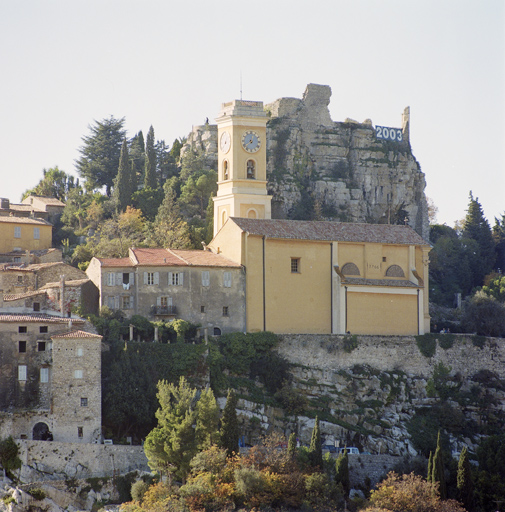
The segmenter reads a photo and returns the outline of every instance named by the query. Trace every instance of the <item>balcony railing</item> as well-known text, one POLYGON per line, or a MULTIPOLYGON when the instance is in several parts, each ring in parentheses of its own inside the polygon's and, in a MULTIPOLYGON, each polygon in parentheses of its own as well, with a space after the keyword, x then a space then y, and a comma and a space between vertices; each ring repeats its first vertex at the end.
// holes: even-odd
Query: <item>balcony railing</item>
POLYGON ((175 316, 177 313, 176 306, 171 305, 169 306, 153 306, 152 309, 152 314, 158 316, 175 316))

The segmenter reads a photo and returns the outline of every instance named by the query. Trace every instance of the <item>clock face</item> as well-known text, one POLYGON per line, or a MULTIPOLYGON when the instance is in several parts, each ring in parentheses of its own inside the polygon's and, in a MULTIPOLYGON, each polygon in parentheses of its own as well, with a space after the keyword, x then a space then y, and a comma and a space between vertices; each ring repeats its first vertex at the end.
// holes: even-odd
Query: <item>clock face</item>
POLYGON ((231 138, 229 133, 225 131, 225 132, 222 133, 220 140, 220 145, 221 149, 225 154, 229 151, 231 144, 231 138))
POLYGON ((244 149, 249 153, 253 153, 259 150, 261 143, 259 134, 253 131, 248 131, 243 134, 242 139, 242 144, 244 149))

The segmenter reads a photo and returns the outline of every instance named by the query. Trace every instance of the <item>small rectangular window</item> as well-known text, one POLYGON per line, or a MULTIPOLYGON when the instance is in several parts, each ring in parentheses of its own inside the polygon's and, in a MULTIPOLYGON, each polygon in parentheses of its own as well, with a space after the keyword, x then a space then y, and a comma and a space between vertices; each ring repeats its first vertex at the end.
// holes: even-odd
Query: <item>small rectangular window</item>
POLYGON ((37 348, 38 352, 46 351, 46 342, 44 341, 38 341, 37 344, 37 348))
POLYGON ((111 296, 110 296, 106 298, 106 305, 111 309, 115 309, 115 297, 111 296))
POLYGON ((27 366, 25 365, 22 365, 18 366, 18 380, 21 381, 26 381, 27 379, 27 366))
POLYGON ((228 306, 224 306, 223 309, 223 316, 227 317, 228 315, 229 317, 229 310, 228 306))
POLYGON ((21 227, 17 226, 15 226, 14 229, 14 237, 17 238, 21 238, 21 227))
POLYGON ((115 274, 116 273, 111 272, 107 273, 107 286, 115 286, 115 274))
POLYGON ((39 329, 39 333, 48 333, 48 326, 40 326, 39 329))
POLYGON ((20 263, 21 261, 21 257, 14 257, 14 262, 16 263, 20 263))
POLYGON ((87 407, 88 405, 88 398, 81 398, 81 407, 87 407))
POLYGON ((385 262, 387 261, 387 258, 386 257, 382 257, 382 261, 385 262))
POLYGON ((202 271, 202 276, 201 274, 202 280, 202 286, 204 286, 206 287, 210 285, 210 272, 208 271, 202 271))
POLYGON ((122 299, 122 309, 130 309, 131 307, 131 300, 130 296, 123 296, 122 299))
POLYGON ((82 379, 83 377, 83 370, 75 370, 74 373, 74 378, 77 379, 82 379))
POLYGON ((83 438, 83 428, 84 427, 80 426, 78 428, 77 426, 78 438, 83 438))
POLYGON ((26 353, 27 346, 27 342, 25 341, 19 341, 18 344, 18 349, 19 353, 26 353))
POLYGON ((148 272, 147 275, 147 284, 149 285, 153 285, 154 283, 154 272, 148 272))
POLYGON ((205 306, 202 305, 201 308, 201 313, 205 313, 205 306))
POLYGON ((78 357, 82 357, 83 355, 83 348, 79 347, 80 348, 77 348, 76 352, 78 357))
POLYGON ((35 312, 39 312, 40 310, 40 303, 38 302, 34 302, 33 305, 33 311, 35 312))
POLYGON ((18 328, 18 332, 21 333, 27 333, 27 327, 25 326, 19 326, 18 328))
POLYGON ((18 275, 17 278, 17 280, 18 284, 22 284, 23 282, 23 277, 22 275, 18 275))
POLYGON ((43 383, 48 383, 49 381, 49 368, 48 368, 42 367, 44 368, 40 368, 40 382, 43 383))
POLYGON ((223 277, 223 283, 224 287, 231 287, 232 285, 232 276, 231 272, 224 272, 223 277))
POLYGON ((34 239, 40 239, 40 228, 38 227, 34 227, 34 239))
POLYGON ((300 273, 300 259, 298 258, 291 258, 291 273, 300 273))

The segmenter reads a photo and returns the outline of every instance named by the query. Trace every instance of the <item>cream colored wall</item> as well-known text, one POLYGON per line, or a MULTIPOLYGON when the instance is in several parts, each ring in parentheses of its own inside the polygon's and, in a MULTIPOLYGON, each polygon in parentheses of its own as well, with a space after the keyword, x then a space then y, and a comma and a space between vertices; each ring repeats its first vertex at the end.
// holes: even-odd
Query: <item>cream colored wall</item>
POLYGON ((208 245, 208 248, 217 254, 221 254, 235 262, 240 264, 245 265, 245 259, 242 238, 246 236, 241 230, 233 221, 228 221, 208 245))
POLYGON ((35 250, 52 248, 52 226, 48 225, 35 225, 26 223, 8 222, 0 222, 0 252, 10 252, 17 248, 24 250, 35 250), (15 227, 21 227, 21 238, 14 237, 15 227), (40 232, 40 239, 34 239, 34 227, 38 227, 40 232))
POLYGON ((417 293, 414 289, 415 294, 374 293, 347 291, 347 329, 351 334, 398 335, 418 335, 417 312, 417 293))

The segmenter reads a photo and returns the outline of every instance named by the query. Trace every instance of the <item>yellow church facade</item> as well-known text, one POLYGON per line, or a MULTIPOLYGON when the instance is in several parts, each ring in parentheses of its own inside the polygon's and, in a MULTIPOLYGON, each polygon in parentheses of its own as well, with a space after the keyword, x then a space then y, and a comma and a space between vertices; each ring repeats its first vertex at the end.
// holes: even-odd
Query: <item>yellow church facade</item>
POLYGON ((410 226, 345 223, 326 221, 299 221, 270 219, 270 197, 266 189, 266 119, 261 102, 235 101, 223 105, 218 121, 218 191, 214 201, 214 238, 206 248, 244 266, 246 277, 246 327, 248 332, 267 330, 282 333, 415 335, 429 332, 428 291, 428 254, 431 247, 410 226))

